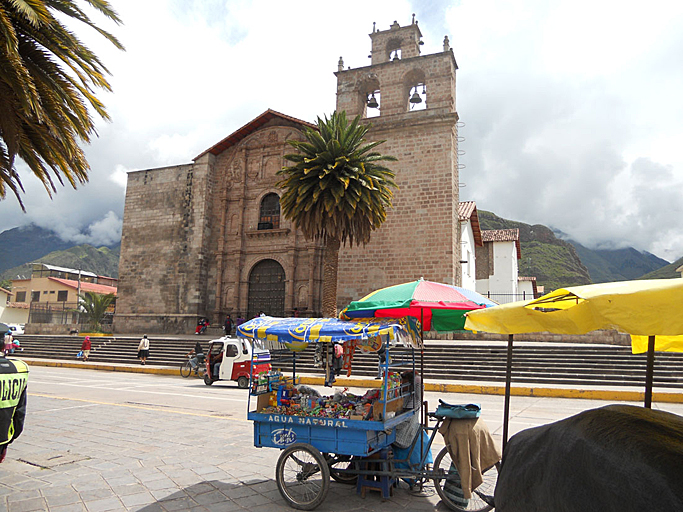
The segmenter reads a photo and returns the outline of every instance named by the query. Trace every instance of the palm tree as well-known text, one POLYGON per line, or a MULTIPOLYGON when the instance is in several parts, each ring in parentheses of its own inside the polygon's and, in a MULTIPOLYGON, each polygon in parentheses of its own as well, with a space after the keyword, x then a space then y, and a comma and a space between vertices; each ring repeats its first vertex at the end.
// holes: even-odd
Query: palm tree
POLYGON ((110 293, 111 294, 104 295, 91 292, 86 292, 79 296, 79 304, 80 310, 84 313, 93 332, 100 332, 101 328, 101 323, 108 308, 115 299, 115 295, 110 293))
POLYGON ((385 141, 379 141, 366 144, 364 138, 371 126, 361 124, 359 115, 349 125, 345 112, 334 112, 330 118, 317 119, 318 130, 306 129, 305 133, 306 141, 287 141, 300 152, 284 157, 295 164, 281 169, 277 174, 284 176, 278 184, 285 190, 280 201, 283 215, 294 222, 307 239, 323 240, 323 272, 324 276, 322 304, 324 317, 334 317, 337 313, 337 277, 339 248, 341 244, 366 244, 370 239, 371 232, 379 227, 386 219, 387 209, 391 207, 395 174, 381 163, 387 161, 396 161, 395 157, 383 155, 372 150, 385 141))
MULTIPOLYGON (((109 119, 104 106, 92 92, 97 88, 112 90, 104 75, 110 74, 98 57, 81 42, 55 15, 71 18, 90 26, 119 49, 124 48, 114 36, 96 26, 74 0, 1 0, 0 5, 0 199, 5 199, 8 188, 14 194, 25 212, 21 194, 25 190, 15 168, 15 161, 18 156, 44 185, 50 197, 57 190, 52 174, 63 185, 65 179, 76 189, 77 182, 84 183, 88 180, 89 165, 77 141, 89 142, 91 134, 96 134, 89 107, 104 119, 109 119)), ((106 0, 82 0, 118 24, 120 20, 106 0)))

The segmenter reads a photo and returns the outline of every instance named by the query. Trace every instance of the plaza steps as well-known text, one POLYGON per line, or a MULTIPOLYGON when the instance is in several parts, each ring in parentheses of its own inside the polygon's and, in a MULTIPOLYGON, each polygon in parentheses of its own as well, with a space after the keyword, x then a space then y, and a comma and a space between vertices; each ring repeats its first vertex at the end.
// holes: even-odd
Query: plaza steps
MULTIPOLYGON (((629 347, 605 345, 555 344, 527 344, 514 347, 513 358, 513 382, 520 384, 639 386, 645 383, 646 354, 632 355, 629 347)), ((504 344, 464 341, 428 342, 424 352, 425 378, 444 381, 469 382, 504 382, 507 350, 504 344)), ((73 361, 82 344, 82 337, 71 336, 23 335, 20 339, 24 351, 15 355, 28 361, 33 357, 73 361)), ((139 336, 91 337, 92 347, 90 361, 97 362, 138 364, 137 351, 139 336)), ((157 337, 151 337, 149 364, 179 367, 186 359, 185 354, 191 350, 199 338, 205 350, 212 336, 202 336, 194 338, 189 336, 185 339, 157 337)), ((657 353, 655 359, 654 384, 660 387, 683 388, 683 354, 671 353, 657 353)), ((377 374, 377 355, 357 352, 353 361, 353 375, 373 377, 377 374)), ((314 350, 309 348, 297 354, 297 373, 321 375, 322 370, 313 366, 314 350)), ((394 362, 411 359, 408 350, 398 349, 392 351, 394 362)), ((290 362, 277 362, 272 365, 287 371, 292 367, 290 362)), ((413 364, 406 362, 403 368, 410 368, 413 364)), ((416 353, 418 366, 420 355, 416 353)))

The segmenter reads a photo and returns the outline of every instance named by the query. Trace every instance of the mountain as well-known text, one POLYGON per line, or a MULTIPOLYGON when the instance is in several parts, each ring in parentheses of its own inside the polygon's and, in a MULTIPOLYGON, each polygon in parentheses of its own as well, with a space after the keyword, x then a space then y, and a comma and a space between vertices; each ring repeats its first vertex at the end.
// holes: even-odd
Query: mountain
POLYGON ((675 270, 683 265, 683 257, 682 257, 674 262, 642 276, 641 275, 640 279, 657 279, 680 278, 681 274, 675 270))
POLYGON ((53 232, 33 225, 3 231, 0 235, 0 274, 11 268, 22 265, 28 262, 36 261, 45 255, 54 251, 60 251, 73 247, 73 242, 64 241, 53 232))
MULTIPOLYGON (((78 268, 104 276, 113 277, 118 277, 118 267, 120 252, 120 243, 113 248, 105 247, 96 248, 90 245, 86 244, 72 247, 62 251, 55 251, 40 257, 39 262, 74 269, 78 268)), ((19 276, 30 277, 32 261, 7 270, 0 275, 0 281, 15 279, 19 276)))
MULTIPOLYGON (((588 268, 592 282, 599 283, 639 279, 648 274, 668 266, 668 262, 648 252, 641 252, 631 247, 611 250, 597 249, 589 249, 573 240, 566 240, 574 246, 582 262, 588 268)), ((676 266, 669 270, 669 274, 674 274, 676 266)))
POLYGON ((519 274, 525 276, 536 276, 538 285, 545 286, 547 292, 562 287, 592 283, 588 270, 582 262, 573 245, 556 237, 552 230, 545 226, 539 224, 533 225, 501 218, 488 211, 478 210, 480 226, 482 230, 503 229, 519 229, 522 258, 519 262, 519 274))

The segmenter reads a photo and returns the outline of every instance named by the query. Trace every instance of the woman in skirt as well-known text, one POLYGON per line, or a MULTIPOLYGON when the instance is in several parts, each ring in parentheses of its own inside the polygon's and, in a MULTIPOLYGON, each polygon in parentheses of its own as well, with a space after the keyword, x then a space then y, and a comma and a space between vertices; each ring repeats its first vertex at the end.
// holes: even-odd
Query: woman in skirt
POLYGON ((138 347, 138 357, 141 361, 141 365, 145 365, 146 360, 149 356, 149 340, 145 334, 141 340, 138 347))

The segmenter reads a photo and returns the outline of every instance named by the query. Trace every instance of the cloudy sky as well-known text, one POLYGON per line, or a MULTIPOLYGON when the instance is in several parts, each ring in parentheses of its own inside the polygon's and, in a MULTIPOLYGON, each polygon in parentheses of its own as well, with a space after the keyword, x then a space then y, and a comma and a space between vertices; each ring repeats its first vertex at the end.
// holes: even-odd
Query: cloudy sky
POLYGON ((99 54, 112 73, 113 93, 100 94, 112 118, 112 123, 98 122, 99 137, 85 150, 92 168, 90 183, 75 190, 61 187, 52 202, 38 181, 19 169, 26 189, 26 215, 11 196, 0 202, 0 231, 32 222, 54 230, 73 242, 110 243, 120 237, 127 171, 185 163, 269 108, 309 121, 334 109, 337 61, 342 56, 347 67, 367 66, 373 21, 383 31, 395 20, 405 26, 415 12, 424 36, 423 55, 441 51, 444 34, 449 36, 459 67, 457 79, 457 110, 465 126, 461 129, 463 157, 461 200, 476 200, 478 207, 513 220, 551 225, 590 247, 634 246, 673 262, 683 254, 683 2, 658 0, 646 2, 601 0, 497 0, 425 1, 387 0, 338 2, 255 0, 119 0, 112 2, 125 24, 119 27, 99 21, 122 41, 128 51, 118 52, 84 28, 72 27, 99 54))

